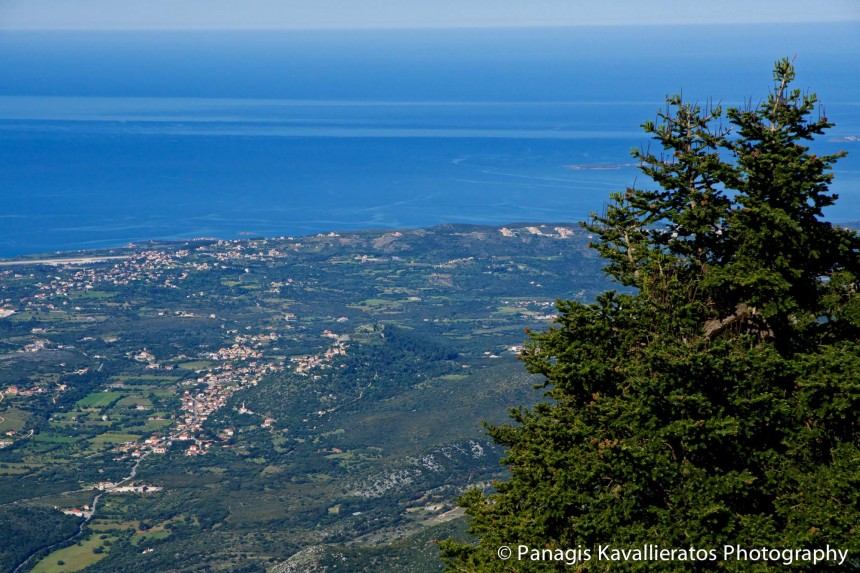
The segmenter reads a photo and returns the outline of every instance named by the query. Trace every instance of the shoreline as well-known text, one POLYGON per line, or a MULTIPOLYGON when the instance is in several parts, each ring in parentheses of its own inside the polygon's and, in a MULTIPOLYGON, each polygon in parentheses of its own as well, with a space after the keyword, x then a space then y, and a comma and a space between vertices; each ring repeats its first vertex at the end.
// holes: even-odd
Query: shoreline
POLYGON ((83 264, 113 260, 120 260, 132 258, 136 252, 146 248, 156 249, 165 247, 209 241, 214 242, 222 241, 227 242, 261 240, 275 241, 282 240, 297 240, 328 235, 343 235, 369 233, 376 233, 380 234, 457 227, 472 229, 500 229, 506 227, 523 227, 530 226, 541 227, 561 225, 579 228, 579 221, 527 221, 521 220, 501 223, 464 223, 460 222, 444 223, 422 226, 382 227, 371 227, 355 229, 329 229, 324 231, 287 235, 264 235, 249 233, 245 236, 220 237, 204 236, 190 238, 170 239, 153 238, 134 243, 125 242, 115 246, 108 246, 90 249, 70 248, 66 251, 60 250, 50 251, 46 253, 31 253, 5 256, 0 256, 0 267, 21 266, 36 264, 58 265, 63 264, 83 264), (127 254, 100 254, 118 252, 127 254))
POLYGON ((122 260, 131 258, 131 255, 111 255, 109 256, 84 256, 65 258, 60 257, 40 259, 12 260, 4 260, 0 259, 0 267, 13 266, 19 266, 39 264, 53 265, 70 264, 87 264, 97 262, 103 262, 113 260, 122 260))
MULTIPOLYGON (((26 259, 12 257, 6 258, 0 256, 0 268, 17 266, 40 265, 85 264, 131 259, 140 248, 155 248, 192 243, 200 241, 226 242, 260 240, 294 240, 313 237, 369 233, 390 233, 437 229, 449 227, 461 227, 465 229, 492 229, 499 230, 509 227, 551 227, 560 225, 582 230, 578 221, 518 221, 499 224, 465 223, 457 222, 418 227, 345 229, 291 236, 261 236, 253 235, 244 237, 219 238, 211 236, 172 240, 153 239, 139 243, 126 243, 121 246, 93 249, 89 252, 127 252, 128 254, 117 255, 81 254, 87 252, 72 248, 67 253, 76 253, 76 256, 66 257, 61 256, 64 251, 55 252, 50 255, 17 255, 35 257, 26 259)), ((850 229, 860 232, 860 218, 846 222, 831 222, 837 226, 850 229)))

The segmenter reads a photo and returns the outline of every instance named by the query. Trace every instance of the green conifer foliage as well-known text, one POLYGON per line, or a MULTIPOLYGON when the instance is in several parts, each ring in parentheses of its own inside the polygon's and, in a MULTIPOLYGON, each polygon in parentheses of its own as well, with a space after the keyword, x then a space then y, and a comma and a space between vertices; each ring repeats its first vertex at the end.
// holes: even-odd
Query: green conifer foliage
POLYGON ((660 187, 613 194, 609 206, 584 226, 597 236, 595 247, 607 260, 606 273, 629 290, 603 293, 592 305, 561 300, 558 319, 548 331, 534 334, 521 356, 530 372, 543 375, 547 401, 531 409, 513 409, 511 424, 488 427, 493 440, 506 447, 510 477, 488 494, 474 489, 462 497, 476 544, 442 543, 443 557, 450 571, 696 571, 760 571, 783 567, 774 562, 723 560, 723 545, 796 549, 831 546, 850 551, 849 564, 799 565, 796 570, 849 570, 860 567, 860 343, 860 237, 822 220, 822 209, 837 199, 828 189, 837 155, 815 156, 806 144, 833 124, 817 110, 815 96, 790 88, 795 72, 788 59, 774 65, 774 89, 762 104, 741 109, 697 106, 672 96, 656 121, 643 124, 659 150, 633 150, 645 173, 660 187), (594 547, 603 544, 626 549, 654 543, 663 548, 715 548, 720 559, 710 561, 608 562, 595 560, 594 547), (539 549, 592 549, 592 558, 569 567, 559 562, 516 559, 517 544, 539 549), (500 560, 496 551, 502 545, 515 548, 512 559, 500 560))

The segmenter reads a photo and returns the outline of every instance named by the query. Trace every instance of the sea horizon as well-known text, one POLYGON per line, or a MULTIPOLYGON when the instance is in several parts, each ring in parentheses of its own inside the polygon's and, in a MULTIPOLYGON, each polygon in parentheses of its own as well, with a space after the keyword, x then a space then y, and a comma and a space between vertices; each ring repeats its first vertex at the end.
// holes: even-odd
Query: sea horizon
POLYGON ((560 29, 248 32, 6 32, 0 36, 0 63, 9 71, 0 84, 0 257, 123 246, 134 241, 300 235, 334 231, 428 227, 441 224, 502 224, 514 221, 581 221, 602 208, 611 192, 649 184, 630 155, 631 148, 650 145, 640 125, 663 109, 666 95, 680 92, 690 101, 735 106, 754 105, 768 94, 772 61, 797 51, 798 88, 817 92, 835 128, 811 144, 817 153, 850 152, 836 164, 832 190, 842 196, 824 215, 836 224, 860 220, 860 112, 858 63, 849 55, 857 43, 850 25, 817 24, 810 26, 733 26, 560 29), (666 55, 676 41, 714 40, 714 50, 666 55))

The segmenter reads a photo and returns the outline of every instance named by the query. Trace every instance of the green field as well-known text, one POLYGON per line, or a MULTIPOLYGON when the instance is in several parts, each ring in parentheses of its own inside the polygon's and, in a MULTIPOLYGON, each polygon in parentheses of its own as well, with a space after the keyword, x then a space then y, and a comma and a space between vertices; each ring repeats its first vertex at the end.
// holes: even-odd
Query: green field
POLYGON ((103 444, 107 443, 114 444, 120 444, 125 442, 136 441, 141 437, 135 434, 107 432, 91 439, 90 442, 94 444, 103 444))
POLYGON ((212 362, 205 360, 196 360, 198 361, 193 361, 182 363, 178 365, 180 369, 187 370, 201 370, 206 368, 210 366, 212 362))
POLYGON ((69 293, 69 299, 100 299, 111 298, 116 294, 98 290, 83 290, 81 291, 74 291, 69 293))
POLYGON ((64 436, 52 433, 47 433, 41 432, 33 436, 32 440, 35 442, 52 443, 74 443, 78 441, 78 438, 71 436, 64 436))
POLYGON ((10 431, 20 432, 25 427, 28 416, 27 412, 14 408, 10 408, 5 410, 0 410, 0 433, 4 433, 10 431))
POLYGON ((26 474, 30 472, 30 470, 26 468, 17 466, 13 466, 13 464, 2 464, 0 467, 0 476, 7 475, 21 475, 26 474), (7 466, 9 467, 2 467, 7 466))
POLYGON ((119 408, 131 406, 136 406, 141 405, 148 408, 152 408, 152 402, 147 398, 141 396, 137 394, 131 394, 133 395, 128 395, 123 398, 116 403, 116 407, 119 408))
POLYGON ((129 529, 136 529, 137 525, 140 521, 127 521, 123 522, 110 519, 94 519, 88 524, 88 528, 94 531, 102 532, 109 531, 117 531, 117 532, 129 529))
POLYGON ((399 309, 407 301, 403 300, 396 300, 377 298, 370 298, 364 300, 357 304, 351 304, 346 306, 349 308, 359 309, 365 311, 382 311, 399 309))
POLYGON ((105 541, 112 541, 116 538, 101 539, 97 536, 93 536, 83 541, 78 545, 74 545, 53 552, 43 559, 32 569, 32 573, 63 573, 80 571, 107 556, 108 548, 104 545, 105 541), (96 554, 93 550, 100 547, 104 549, 104 553, 96 554))
POLYGON ((9 319, 16 322, 23 321, 38 320, 42 322, 55 322, 66 321, 69 317, 68 313, 61 311, 49 311, 45 312, 31 311, 24 311, 11 316, 9 319))
POLYGON ((97 408, 108 407, 112 405, 121 398, 124 394, 120 392, 112 392, 96 391, 89 394, 84 398, 80 400, 76 403, 76 407, 81 408, 97 408))
POLYGON ((122 375, 112 378, 115 380, 124 382, 143 381, 166 382, 172 382, 178 380, 180 376, 162 375, 122 375))
POLYGON ((92 489, 83 489, 76 491, 64 492, 59 494, 40 498, 40 502, 46 505, 55 506, 62 508, 68 508, 79 507, 91 503, 95 494, 92 489))
POLYGON ((153 529, 143 532, 139 532, 134 535, 131 540, 131 544, 135 546, 147 540, 153 540, 164 539, 170 536, 171 532, 165 529, 153 529))

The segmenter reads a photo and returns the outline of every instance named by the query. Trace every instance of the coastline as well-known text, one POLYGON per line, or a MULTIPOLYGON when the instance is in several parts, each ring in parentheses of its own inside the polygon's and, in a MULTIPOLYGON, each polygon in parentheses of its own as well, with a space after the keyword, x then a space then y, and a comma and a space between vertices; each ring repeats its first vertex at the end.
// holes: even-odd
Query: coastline
POLYGON ((103 262, 113 260, 120 260, 129 259, 130 255, 113 255, 109 256, 93 256, 73 257, 67 258, 59 257, 42 259, 38 258, 23 260, 0 260, 0 267, 15 266, 20 266, 38 264, 54 265, 67 264, 86 264, 98 262, 103 262))
MULTIPOLYGON (((408 226, 393 228, 340 229, 292 236, 256 236, 219 238, 210 236, 185 239, 167 240, 153 239, 136 243, 126 243, 120 246, 99 248, 88 250, 75 249, 35 255, 24 254, 6 258, 0 256, 0 268, 33 265, 64 265, 87 264, 130 259, 143 248, 156 249, 173 245, 185 245, 201 242, 239 242, 257 240, 275 241, 305 239, 326 236, 336 236, 358 234, 391 234, 403 232, 424 231, 451 228, 458 228, 475 231, 484 230, 494 230, 504 233, 506 228, 539 229, 551 228, 558 226, 570 227, 580 230, 579 221, 524 221, 520 220, 499 224, 451 223, 423 226, 408 226), (118 251, 128 254, 98 254, 101 253, 114 253, 118 251), (65 254, 74 254, 74 256, 62 256, 65 254)), ((860 232, 860 219, 844 222, 831 222, 835 225, 860 232)))

